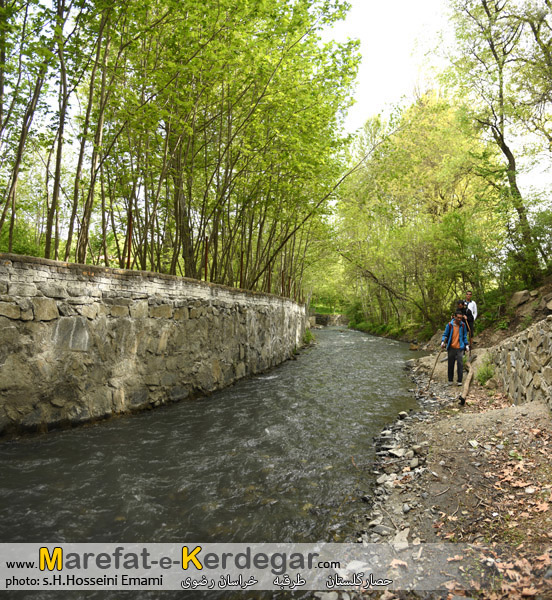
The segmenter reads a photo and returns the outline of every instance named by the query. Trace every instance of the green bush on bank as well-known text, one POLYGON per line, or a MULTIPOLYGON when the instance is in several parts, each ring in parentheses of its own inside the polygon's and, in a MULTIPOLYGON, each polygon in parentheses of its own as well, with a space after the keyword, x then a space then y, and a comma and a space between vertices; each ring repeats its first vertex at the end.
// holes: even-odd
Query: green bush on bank
POLYGON ((390 337, 398 337, 407 332, 401 328, 392 324, 379 324, 363 321, 357 323, 353 321, 349 321, 349 328, 361 331, 375 335, 390 337))
POLYGON ((340 314, 334 307, 329 306, 320 304, 311 304, 309 308, 309 314, 340 314))
POLYGON ((484 356, 482 364, 478 370, 476 374, 476 378, 480 385, 484 385, 494 376, 495 372, 495 368, 492 362, 492 356, 488 353, 484 356))
POLYGON ((314 342, 315 341, 315 337, 311 330, 312 329, 307 328, 304 333, 302 341, 304 345, 308 345, 314 342))

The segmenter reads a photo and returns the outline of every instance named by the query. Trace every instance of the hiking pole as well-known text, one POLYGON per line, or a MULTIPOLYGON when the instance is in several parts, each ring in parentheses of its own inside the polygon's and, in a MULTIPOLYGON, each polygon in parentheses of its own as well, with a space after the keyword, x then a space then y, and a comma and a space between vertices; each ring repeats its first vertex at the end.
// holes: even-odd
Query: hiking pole
POLYGON ((442 351, 442 347, 441 347, 438 353, 432 370, 430 376, 428 383, 424 391, 425 394, 428 391, 433 375, 435 368, 439 358, 442 351))

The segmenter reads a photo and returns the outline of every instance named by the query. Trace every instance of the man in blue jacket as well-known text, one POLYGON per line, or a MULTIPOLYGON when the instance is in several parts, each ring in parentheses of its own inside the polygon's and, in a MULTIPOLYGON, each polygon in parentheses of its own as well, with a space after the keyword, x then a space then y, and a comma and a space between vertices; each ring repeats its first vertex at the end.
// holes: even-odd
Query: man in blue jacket
POLYGON ((456 361, 457 367, 457 379, 459 387, 462 383, 463 375, 463 355, 465 350, 469 351, 467 332, 467 327, 463 319, 463 314, 461 310, 457 310, 454 317, 446 327, 442 338, 441 347, 446 347, 448 351, 448 385, 452 385, 454 376, 454 366, 456 361))

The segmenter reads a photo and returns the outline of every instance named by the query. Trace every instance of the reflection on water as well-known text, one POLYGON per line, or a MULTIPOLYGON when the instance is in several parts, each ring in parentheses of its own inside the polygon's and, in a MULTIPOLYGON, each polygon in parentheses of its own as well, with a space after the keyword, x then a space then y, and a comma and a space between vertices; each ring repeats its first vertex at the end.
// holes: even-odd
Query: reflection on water
POLYGON ((86 427, 3 443, 0 447, 0 541, 5 542, 25 541, 166 542, 189 540, 205 542, 308 542, 318 540, 341 540, 347 533, 347 516, 359 509, 359 494, 368 491, 373 454, 372 437, 400 411, 415 407, 403 368, 405 359, 412 357, 407 345, 350 331, 333 328, 316 332, 317 345, 265 375, 253 377, 209 397, 86 427))

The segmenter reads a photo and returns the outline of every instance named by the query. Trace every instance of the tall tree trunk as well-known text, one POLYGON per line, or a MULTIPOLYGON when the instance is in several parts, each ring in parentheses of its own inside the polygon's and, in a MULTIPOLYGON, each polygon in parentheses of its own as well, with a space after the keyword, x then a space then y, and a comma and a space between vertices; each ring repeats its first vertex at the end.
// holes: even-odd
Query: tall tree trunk
POLYGON ((102 63, 102 72, 98 120, 96 127, 90 170, 90 180, 89 187, 80 226, 79 236, 77 242, 76 257, 78 262, 85 265, 89 240, 89 231, 93 206, 94 205, 95 187, 98 171, 98 165, 103 138, 105 115, 107 104, 107 63, 110 45, 110 38, 108 33, 104 49, 104 55, 102 63))
POLYGON ((99 29, 97 43, 96 55, 90 78, 88 94, 88 99, 85 118, 81 135, 81 140, 77 165, 75 176, 73 189, 72 210, 69 224, 67 241, 64 260, 67 261, 71 253, 72 241, 75 223, 77 215, 80 193, 81 181, 85 155, 86 146, 93 104, 96 75, 100 64, 100 60, 103 37, 103 32, 109 20, 109 16, 107 12, 103 12, 99 29))
POLYGON ((519 259, 524 283, 529 286, 533 286, 539 281, 541 274, 541 270, 538 259, 539 244, 533 237, 532 232, 523 198, 517 182, 517 170, 516 161, 512 151, 506 143, 503 135, 497 128, 493 128, 493 135, 496 141, 508 162, 507 176, 509 185, 509 189, 514 208, 518 214, 519 224, 519 229, 523 245, 523 252, 519 259))
MULTIPOLYGON (((56 37, 60 69, 60 80, 59 103, 60 108, 57 145, 56 162, 52 198, 47 217, 45 247, 45 258, 50 258, 51 251, 52 233, 54 226, 54 219, 57 214, 61 184, 62 153, 64 140, 64 130, 69 97, 68 96, 67 75, 64 54, 63 32, 65 5, 64 0, 59 0, 57 7, 57 11, 56 28, 59 33, 56 37)), ((59 245, 56 237, 56 247, 59 245)))

